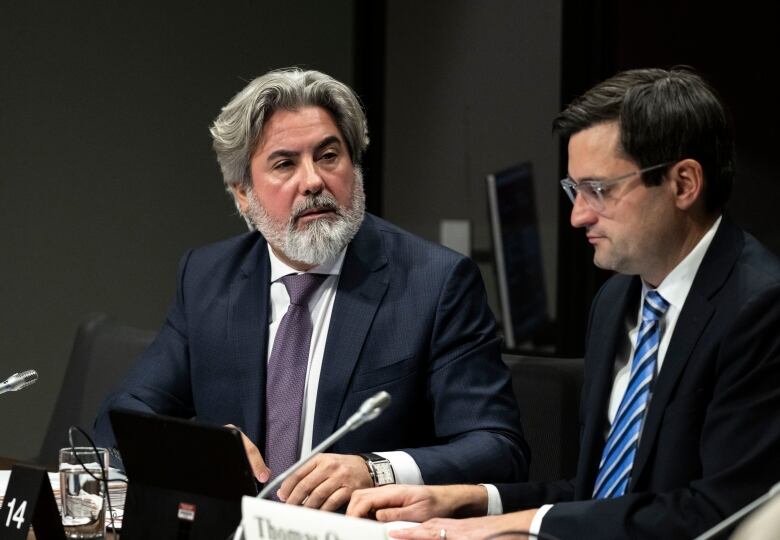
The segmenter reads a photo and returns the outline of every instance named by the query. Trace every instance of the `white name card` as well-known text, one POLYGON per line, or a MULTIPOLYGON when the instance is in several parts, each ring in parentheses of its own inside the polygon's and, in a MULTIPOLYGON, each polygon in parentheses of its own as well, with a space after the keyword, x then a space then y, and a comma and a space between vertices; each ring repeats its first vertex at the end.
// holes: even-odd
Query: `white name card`
POLYGON ((245 496, 242 500, 242 525, 245 540, 387 540, 385 525, 374 521, 346 516, 339 514, 306 508, 245 496))

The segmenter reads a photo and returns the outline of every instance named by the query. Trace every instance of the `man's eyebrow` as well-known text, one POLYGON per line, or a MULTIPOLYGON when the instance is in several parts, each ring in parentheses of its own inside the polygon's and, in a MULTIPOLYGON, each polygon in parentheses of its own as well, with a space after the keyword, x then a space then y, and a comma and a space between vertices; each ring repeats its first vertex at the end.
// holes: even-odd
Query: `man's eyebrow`
MULTIPOLYGON (((279 149, 270 153, 267 158, 267 161, 272 161, 280 157, 291 158, 299 155, 299 152, 293 150, 279 149)), ((315 146, 315 151, 319 151, 328 146, 335 144, 340 146, 342 142, 340 138, 334 135, 332 135, 325 138, 315 146)))
POLYGON ((279 149, 274 151, 267 156, 267 161, 271 161, 275 159, 280 157, 284 157, 289 158, 298 155, 298 152, 290 150, 283 149, 279 149))
POLYGON ((577 179, 573 178, 571 175, 567 175, 568 179, 578 184, 585 182, 600 183, 604 182, 607 179, 603 177, 598 177, 588 176, 577 179))
POLYGON ((342 142, 340 138, 334 135, 331 135, 322 140, 316 147, 316 150, 320 150, 326 147, 334 144, 334 143, 340 146, 342 142))

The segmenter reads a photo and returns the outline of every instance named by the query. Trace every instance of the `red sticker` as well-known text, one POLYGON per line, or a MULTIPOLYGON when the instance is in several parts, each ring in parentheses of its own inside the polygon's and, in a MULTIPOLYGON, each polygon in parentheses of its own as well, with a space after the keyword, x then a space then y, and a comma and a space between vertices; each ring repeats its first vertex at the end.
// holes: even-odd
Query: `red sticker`
POLYGON ((194 504, 185 503, 181 502, 178 507, 178 518, 181 520, 194 521, 196 508, 194 504))

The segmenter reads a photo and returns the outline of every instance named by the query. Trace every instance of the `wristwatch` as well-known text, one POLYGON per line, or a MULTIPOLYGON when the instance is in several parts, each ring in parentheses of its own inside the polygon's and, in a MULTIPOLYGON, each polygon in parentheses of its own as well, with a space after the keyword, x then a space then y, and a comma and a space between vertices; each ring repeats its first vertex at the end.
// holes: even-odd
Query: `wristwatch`
POLYGON ((395 478, 393 468, 389 460, 374 453, 366 453, 364 454, 359 454, 365 461, 369 471, 372 480, 375 487, 395 483, 395 478))

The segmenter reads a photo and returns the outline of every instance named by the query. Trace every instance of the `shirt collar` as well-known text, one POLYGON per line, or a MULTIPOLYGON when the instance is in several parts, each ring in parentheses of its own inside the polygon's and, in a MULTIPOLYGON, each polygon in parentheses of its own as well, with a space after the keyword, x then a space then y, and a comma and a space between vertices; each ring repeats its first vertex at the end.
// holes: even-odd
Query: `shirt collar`
MULTIPOLYGON (((703 259, 722 220, 722 216, 719 216, 693 249, 689 253, 665 278, 656 289, 659 294, 671 305, 681 310, 703 259)), ((642 298, 644 298, 647 292, 652 289, 642 280, 642 298)))
MULTIPOLYGON (((303 273, 291 267, 278 258, 269 244, 267 245, 271 268, 271 277, 270 282, 274 282, 287 275, 293 274, 303 273)), ((311 273, 334 275, 340 275, 343 264, 346 251, 346 246, 333 258, 307 271, 311 273)))

